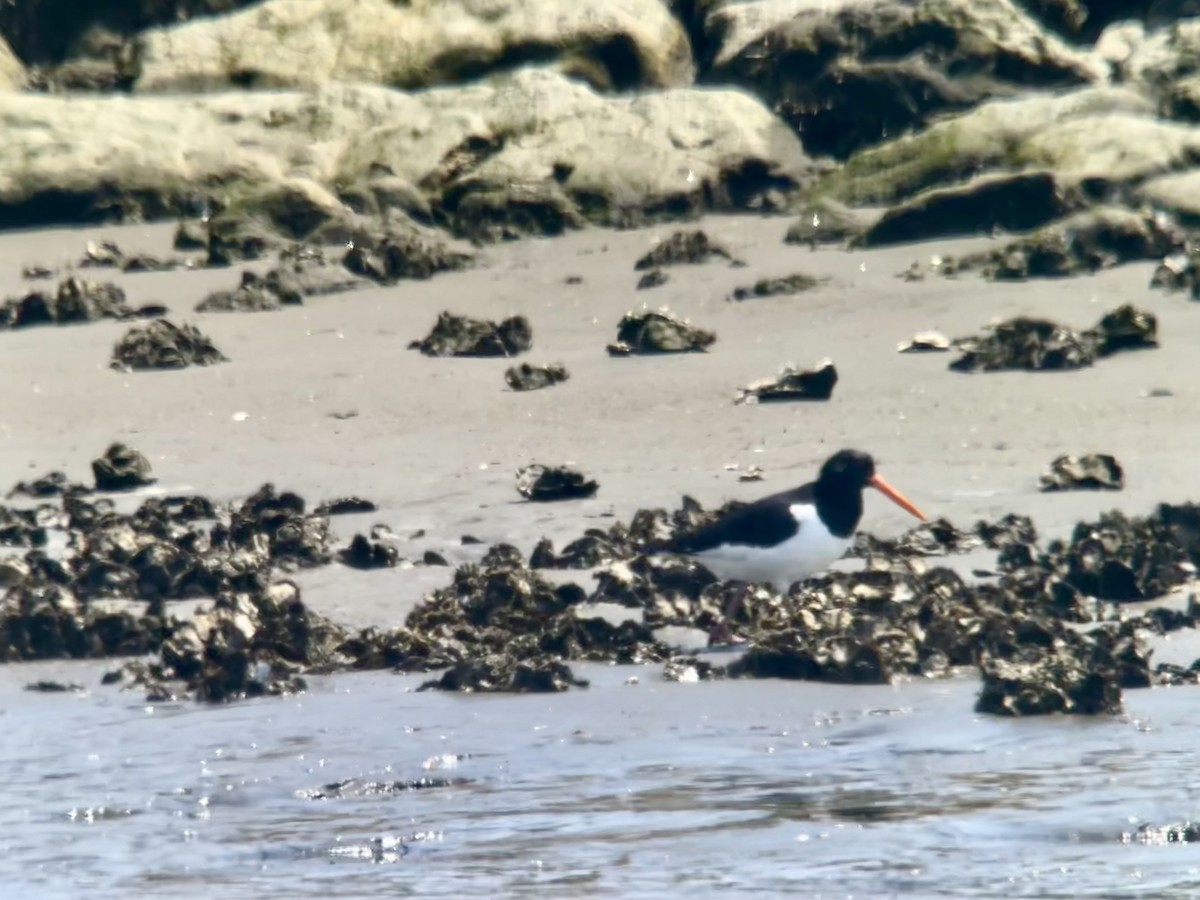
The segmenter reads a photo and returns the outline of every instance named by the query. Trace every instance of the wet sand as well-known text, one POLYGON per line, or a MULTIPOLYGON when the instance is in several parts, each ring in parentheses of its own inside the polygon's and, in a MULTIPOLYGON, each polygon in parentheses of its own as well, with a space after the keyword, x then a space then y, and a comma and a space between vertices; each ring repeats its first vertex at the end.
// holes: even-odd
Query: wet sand
MULTIPOLYGON (((877 251, 812 250, 783 244, 786 219, 708 218, 700 224, 748 265, 672 266, 666 286, 637 292, 633 262, 675 226, 624 232, 592 231, 487 248, 473 270, 308 301, 280 312, 195 314, 194 305, 210 291, 237 285, 237 269, 125 274, 94 268, 80 274, 120 282, 133 304, 163 302, 174 320, 195 322, 232 361, 208 368, 123 375, 107 368, 113 342, 130 326, 114 322, 0 334, 8 390, 0 430, 0 472, 6 485, 56 468, 90 481, 89 461, 118 439, 146 453, 164 490, 195 490, 220 500, 242 496, 268 480, 316 501, 354 493, 377 502, 378 513, 333 520, 341 537, 380 521, 405 537, 400 553, 412 559, 433 548, 455 562, 478 557, 481 548, 460 547, 460 535, 512 542, 527 554, 543 535, 561 543, 647 506, 674 506, 688 493, 707 505, 777 490, 809 479, 825 456, 844 445, 871 451, 887 477, 927 511, 963 525, 1009 512, 1032 514, 1044 537, 1066 536, 1074 522, 1114 507, 1141 514, 1158 502, 1200 498, 1194 447, 1200 432, 1200 304, 1149 289, 1152 264, 1127 265, 1095 277, 992 284, 975 275, 908 282, 896 276, 911 262, 986 247, 986 239, 914 245, 877 251), (898 354, 895 346, 915 332, 935 328, 951 337, 976 332, 992 318, 1035 313, 1083 328, 1126 301, 1158 314, 1161 349, 1116 355, 1080 372, 959 374, 946 370, 952 354, 898 354), (534 348, 521 360, 564 363, 572 375, 567 383, 540 392, 512 393, 502 381, 507 359, 430 359, 405 348, 445 309, 478 316, 527 315, 534 329, 534 348), (611 359, 604 351, 624 311, 664 306, 719 334, 709 353, 654 358, 611 359), (841 377, 829 403, 733 405, 737 388, 790 362, 809 364, 829 356, 841 377), (1127 488, 1121 493, 1039 494, 1036 476, 1060 452, 1113 452, 1127 469, 1127 488), (514 469, 531 462, 574 462, 602 485, 592 500, 552 504, 525 503, 514 490, 514 469), (828 277, 828 283, 801 295, 728 302, 732 288, 795 272, 828 277), (763 467, 766 481, 740 484, 728 464, 763 467)), ((305 602, 347 624, 397 625, 422 594, 448 580, 446 568, 358 572, 335 566, 304 575, 305 602)), ((12 234, 0 238, 0 296, 30 289, 18 274, 25 264, 61 265, 81 257, 88 239, 115 238, 126 251, 170 253, 169 225, 12 234)), ((871 495, 863 528, 889 535, 911 525, 905 514, 871 495)))

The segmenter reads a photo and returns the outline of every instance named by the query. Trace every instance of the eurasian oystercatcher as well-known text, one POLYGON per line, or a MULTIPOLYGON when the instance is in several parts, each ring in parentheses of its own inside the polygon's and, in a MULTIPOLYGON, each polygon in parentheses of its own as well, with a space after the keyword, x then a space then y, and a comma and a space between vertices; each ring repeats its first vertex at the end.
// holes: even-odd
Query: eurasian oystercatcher
POLYGON ((769 583, 783 594, 796 581, 819 572, 843 556, 852 543, 863 512, 863 488, 871 486, 918 519, 927 521, 923 512, 876 473, 874 460, 868 453, 847 449, 835 453, 824 463, 816 481, 765 497, 736 509, 693 532, 677 536, 662 546, 664 551, 693 558, 722 580, 742 582, 748 585, 726 608, 723 622, 715 627, 711 636, 713 642, 730 639, 730 623, 745 599, 750 583, 769 583))

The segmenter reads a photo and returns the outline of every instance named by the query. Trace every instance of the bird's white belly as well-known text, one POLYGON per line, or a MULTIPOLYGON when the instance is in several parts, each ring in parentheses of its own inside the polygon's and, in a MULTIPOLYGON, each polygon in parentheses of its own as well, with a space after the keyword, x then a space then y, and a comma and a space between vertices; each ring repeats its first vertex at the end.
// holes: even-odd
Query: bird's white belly
POLYGON ((722 580, 736 580, 771 583, 781 592, 785 592, 793 582, 818 573, 845 555, 852 543, 852 538, 840 538, 830 533, 811 506, 793 505, 789 510, 800 522, 800 528, 796 535, 773 547, 761 547, 735 544, 722 546, 691 555, 722 580))

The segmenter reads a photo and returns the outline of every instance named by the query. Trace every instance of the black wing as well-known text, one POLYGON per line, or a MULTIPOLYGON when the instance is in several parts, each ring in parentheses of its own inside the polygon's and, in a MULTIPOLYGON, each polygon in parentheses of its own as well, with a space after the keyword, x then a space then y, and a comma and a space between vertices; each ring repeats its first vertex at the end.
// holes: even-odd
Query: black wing
POLYGON ((799 531, 800 525, 792 515, 789 507, 798 503, 814 503, 812 483, 797 488, 771 495, 731 511, 720 518, 690 533, 677 535, 664 548, 677 553, 698 553, 726 544, 760 547, 774 546, 792 537, 799 531))

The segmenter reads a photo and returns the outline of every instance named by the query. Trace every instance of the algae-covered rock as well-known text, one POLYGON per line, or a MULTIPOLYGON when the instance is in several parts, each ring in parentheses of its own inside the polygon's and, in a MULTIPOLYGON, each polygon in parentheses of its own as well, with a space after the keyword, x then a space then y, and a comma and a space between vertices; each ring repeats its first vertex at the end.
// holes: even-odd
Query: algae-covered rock
POLYGON ((980 268, 986 277, 997 280, 1022 280, 1033 277, 1059 277, 1093 272, 1127 262, 1161 258, 1185 246, 1187 235, 1173 220, 1161 213, 1134 212, 1111 207, 1102 207, 1085 211, 1051 223, 1008 243, 1000 249, 961 259, 959 269, 980 268))
MULTIPOLYGON (((530 500, 540 502, 585 498, 594 495, 598 489, 598 483, 569 466, 545 466, 538 463, 520 468, 517 473, 517 489, 520 494, 530 500)), ((520 560, 519 553, 515 559, 520 560)))
POLYGON ((799 244, 813 246, 842 243, 857 237, 869 226, 875 216, 852 209, 828 197, 821 197, 804 203, 800 216, 789 226, 784 238, 785 244, 799 244))
POLYGON ((405 633, 395 635, 394 641, 407 647, 399 667, 411 671, 423 671, 498 653, 515 660, 536 659, 550 653, 562 660, 604 660, 622 662, 661 660, 666 657, 666 647, 654 640, 645 624, 628 621, 616 626, 603 618, 587 615, 585 592, 575 584, 552 584, 514 560, 483 568, 468 566, 455 570, 450 584, 427 597, 407 618, 405 633))
POLYGON ((340 559, 345 565, 360 569, 390 568, 399 564, 399 554, 395 546, 379 541, 372 541, 361 534, 356 534, 348 546, 339 552, 340 559))
POLYGON ((426 356, 452 356, 475 357, 514 356, 529 350, 532 345, 532 328, 524 316, 513 316, 498 323, 442 312, 428 335, 424 339, 410 343, 409 349, 417 349, 426 356))
MULTIPOLYGON (((536 182, 518 182, 510 180, 471 177, 460 180, 444 192, 435 209, 435 218, 441 222, 456 236, 480 244, 519 239, 526 236, 553 237, 582 227, 588 222, 579 207, 556 180, 536 182)), ((570 175, 566 169, 559 169, 560 175, 570 175)))
POLYGON ((822 279, 802 273, 797 273, 793 275, 762 279, 749 286, 736 288, 728 298, 733 301, 743 301, 748 299, 795 295, 813 289, 822 283, 822 279))
POLYGON ((196 306, 196 312, 263 311, 277 310, 286 305, 300 305, 303 301, 302 292, 282 273, 274 269, 264 277, 248 269, 242 273, 239 287, 232 291, 217 291, 210 294, 196 306))
POLYGON ((209 267, 224 267, 243 261, 252 261, 262 258, 280 243, 269 226, 252 213, 236 212, 224 212, 209 219, 205 223, 207 253, 205 263, 209 267))
MULTIPOLYGON (((1098 638, 1088 636, 1015 659, 985 659, 981 666, 983 684, 975 708, 977 712, 1003 716, 1045 715, 1058 713, 1088 715, 1118 713, 1121 708, 1122 671, 1111 650, 1098 638)), ((1148 685, 1148 658, 1142 660, 1148 685)))
POLYGON ((380 283, 392 283, 401 279, 427 279, 438 273, 466 268, 473 260, 469 254, 453 250, 443 242, 422 235, 413 230, 392 229, 381 233, 356 233, 343 259, 343 265, 351 272, 380 283))
POLYGON ((307 688, 300 671, 305 666, 322 664, 342 637, 342 633, 303 605, 298 587, 292 582, 281 581, 254 592, 236 593, 181 626, 161 645, 161 661, 144 668, 135 664, 128 667, 133 683, 153 688, 179 681, 187 693, 204 702, 217 703, 255 696, 291 694, 307 688))
POLYGON ((1085 333, 1096 342, 1098 355, 1105 356, 1128 349, 1152 349, 1158 346, 1157 331, 1157 317, 1152 313, 1135 307, 1131 304, 1125 304, 1106 313, 1094 327, 1085 333))
POLYGON ((640 276, 636 286, 636 290, 645 290, 661 286, 667 283, 669 279, 669 275, 660 268, 655 268, 645 272, 640 276))
POLYGON ((697 327, 666 312, 627 313, 618 324, 617 340, 606 348, 611 356, 704 352, 716 339, 715 333, 697 327))
POLYGON ((208 247, 208 231, 204 222, 190 221, 182 221, 177 224, 173 239, 173 247, 178 250, 202 250, 208 247))
POLYGON ((1088 489, 1120 490, 1124 485, 1124 474, 1122 466, 1111 454, 1089 454, 1078 456, 1068 454, 1057 457, 1051 463, 1047 471, 1040 476, 1039 481, 1041 491, 1054 491, 1088 489))
POLYGON ((152 369, 177 369, 194 365, 207 366, 228 360, 195 326, 185 324, 180 327, 165 319, 158 319, 147 325, 133 328, 117 342, 114 348, 111 368, 129 371, 152 369))
POLYGON ((674 232, 637 260, 634 267, 638 271, 658 268, 662 266, 685 264, 700 264, 715 258, 721 258, 733 263, 734 257, 723 245, 710 238, 703 230, 693 229, 674 232))
POLYGON ((551 659, 514 660, 510 657, 493 655, 456 663, 439 678, 421 684, 419 691, 434 689, 474 693, 552 693, 565 691, 572 687, 588 687, 588 681, 577 678, 566 663, 551 659))
POLYGON ((744 84, 768 100, 800 135, 810 153, 844 158, 860 148, 918 128, 939 115, 971 108, 989 98, 1013 96, 1031 89, 1059 89, 1100 81, 1106 73, 1101 63, 1047 31, 1021 4, 1006 0, 919 0, 904 4, 883 0, 842 0, 819 4, 776 2, 714 2, 703 4, 702 31, 713 55, 709 79, 744 84))
POLYGON ((1082 205, 1082 199, 1063 187, 1051 171, 987 174, 964 183, 924 191, 911 200, 888 209, 856 242, 864 246, 878 246, 957 235, 988 233, 997 228, 1015 231, 1032 229, 1059 218, 1082 205))
POLYGON ((1146 207, 1165 212, 1178 220, 1180 224, 1190 229, 1200 226, 1200 170, 1190 168, 1184 171, 1170 173, 1147 179, 1139 184, 1133 192, 1133 198, 1146 207))
POLYGON ((1019 317, 995 323, 985 336, 959 339, 955 343, 964 353, 948 365, 953 371, 996 371, 1010 369, 1043 370, 1083 368, 1091 365, 1099 358, 1126 349, 1152 348, 1157 346, 1157 318, 1152 314, 1126 305, 1106 314, 1095 327, 1081 332, 1049 320, 1019 317))
POLYGON ((693 683, 720 679, 725 676, 725 669, 710 662, 692 657, 683 657, 670 659, 664 664, 662 676, 664 681, 679 683, 693 683))
POLYGON ((1187 291, 1192 300, 1200 299, 1200 265, 1197 258, 1200 253, 1200 249, 1191 244, 1183 251, 1170 254, 1161 260, 1150 280, 1150 287, 1162 288, 1168 291, 1187 291))
POLYGON ((8 496, 24 495, 32 498, 39 499, 62 495, 68 491, 78 492, 87 490, 84 486, 72 483, 64 472, 56 470, 47 473, 29 482, 19 481, 10 491, 8 496))
MULTIPOLYGON (((894 205, 917 197, 925 190, 937 190, 990 173, 998 173, 995 181, 979 181, 981 187, 999 186, 1036 187, 1038 183, 1010 177, 1017 173, 1052 173, 1059 191, 1136 184, 1147 177, 1183 167, 1200 148, 1200 135, 1180 124, 1158 121, 1153 101, 1140 91, 1128 87, 1112 86, 988 101, 956 116, 936 121, 918 133, 903 135, 878 146, 866 148, 849 157, 845 166, 828 174, 819 187, 820 192, 848 204, 894 205)), ((1043 191, 1042 207, 1059 202, 1043 191)), ((946 222, 947 233, 953 233, 953 222, 946 222)))
POLYGON ((506 370, 504 376, 506 384, 514 391, 528 391, 541 389, 560 383, 569 379, 569 374, 566 368, 560 364, 538 365, 532 365, 528 363, 523 363, 506 370))
POLYGON ((163 259, 151 254, 141 253, 127 254, 119 245, 112 241, 90 241, 87 246, 84 255, 78 263, 80 268, 114 268, 126 272, 167 271, 178 267, 182 263, 176 259, 163 259))
POLYGON ((267 188, 261 194, 252 196, 244 202, 261 212, 279 234, 294 240, 303 240, 318 230, 334 222, 346 220, 351 213, 330 190, 310 179, 302 178, 290 178, 267 188))
POLYGON ((358 514, 377 511, 377 506, 373 501, 357 496, 349 496, 323 502, 316 507, 313 514, 326 516, 335 515, 358 514))
POLYGON ((124 290, 111 282, 97 282, 71 277, 62 281, 54 292, 34 291, 20 298, 6 300, 0 308, 0 328, 22 328, 37 325, 61 325, 109 319, 123 320, 157 315, 161 313, 161 307, 132 308, 127 304, 124 290))
POLYGON ((151 476, 151 466, 148 460, 142 453, 121 443, 115 443, 110 445, 103 456, 93 460, 91 464, 96 489, 103 491, 115 491, 128 490, 152 484, 157 480, 151 476))

